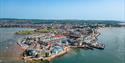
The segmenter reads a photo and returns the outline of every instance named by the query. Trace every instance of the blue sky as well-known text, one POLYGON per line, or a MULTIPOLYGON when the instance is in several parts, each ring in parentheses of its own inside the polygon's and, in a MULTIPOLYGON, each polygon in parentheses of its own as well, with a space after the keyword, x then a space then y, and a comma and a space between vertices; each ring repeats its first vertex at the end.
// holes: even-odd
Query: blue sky
POLYGON ((30 19, 75 19, 92 20, 120 20, 124 21, 125 19, 125 0, 0 0, 0 18, 18 18, 23 19, 21 18, 30 19))

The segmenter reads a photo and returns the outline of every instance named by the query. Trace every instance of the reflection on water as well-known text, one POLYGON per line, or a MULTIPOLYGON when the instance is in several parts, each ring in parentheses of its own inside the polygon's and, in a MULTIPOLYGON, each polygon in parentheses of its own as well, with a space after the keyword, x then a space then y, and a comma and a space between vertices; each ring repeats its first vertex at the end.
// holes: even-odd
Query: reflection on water
MULTIPOLYGON (((125 28, 105 28, 107 29, 100 30, 101 34, 98 41, 104 43, 106 46, 107 47, 103 50, 99 50, 97 49, 91 50, 75 49, 71 52, 61 57, 55 59, 51 62, 49 63, 125 63, 125 28)), ((0 28, 0 63, 24 63, 23 61, 19 60, 19 57, 22 51, 20 50, 16 44, 18 38, 20 38, 24 36, 15 35, 14 32, 21 30, 26 30, 23 28, 0 28)))

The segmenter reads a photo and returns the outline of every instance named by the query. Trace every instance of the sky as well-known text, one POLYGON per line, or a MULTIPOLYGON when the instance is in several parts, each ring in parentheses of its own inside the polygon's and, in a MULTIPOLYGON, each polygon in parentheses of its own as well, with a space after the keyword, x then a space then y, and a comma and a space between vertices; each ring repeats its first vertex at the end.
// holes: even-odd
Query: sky
POLYGON ((0 18, 11 18, 28 19, 71 19, 88 20, 118 20, 125 21, 125 0, 0 0, 0 18))

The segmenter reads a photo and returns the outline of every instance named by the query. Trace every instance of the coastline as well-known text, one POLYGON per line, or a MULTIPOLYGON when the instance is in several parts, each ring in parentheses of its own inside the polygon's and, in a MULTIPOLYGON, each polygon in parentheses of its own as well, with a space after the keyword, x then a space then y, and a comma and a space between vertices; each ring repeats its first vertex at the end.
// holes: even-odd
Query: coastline
MULTIPOLYGON (((44 61, 45 60, 50 61, 55 58, 63 55, 70 51, 71 48, 92 48, 90 49, 94 48, 103 49, 104 47, 97 42, 88 42, 88 43, 83 40, 83 36, 78 36, 76 37, 74 34, 74 36, 71 34, 70 36, 70 32, 68 36, 58 35, 50 33, 47 34, 43 33, 43 34, 35 36, 31 35, 31 37, 24 38, 26 39, 21 42, 20 41, 16 43, 25 51, 23 52, 26 52, 23 58, 25 61, 36 60, 40 60, 44 61), (43 42, 45 41, 46 43, 48 44, 44 47, 46 47, 46 51, 48 50, 48 51, 49 52, 45 52, 45 56, 42 56, 41 54, 38 56, 36 56, 36 54, 38 55, 38 51, 41 52, 42 50, 40 46, 39 47, 40 42, 43 43, 45 43, 43 42), (54 48, 51 46, 53 45, 54 47, 57 46, 65 49, 62 49, 64 50, 58 52, 58 50, 55 52, 53 52, 54 53, 56 54, 52 54, 52 52, 52 48, 50 53, 50 49, 49 51, 50 47, 54 48), (71 42, 72 45, 70 45, 70 41, 67 41, 66 39, 65 43, 62 43, 61 43, 62 37, 63 39, 67 37, 69 36, 69 38, 66 38, 69 40, 73 38, 73 37, 78 38, 77 39, 79 38, 81 40, 77 41, 74 39, 72 42, 71 40, 72 44, 71 42), (32 43, 30 44, 36 44, 35 48, 37 46, 38 48, 32 49, 31 50, 27 48, 31 45, 27 45, 29 44, 32 43), (42 37, 49 37, 47 38, 51 37, 50 38, 49 40, 50 40, 49 42, 48 39, 42 37), (56 42, 50 42, 52 41, 50 39, 54 39, 52 40, 54 41, 55 39, 55 41, 56 42), (59 44, 60 41, 60 43, 63 44, 62 46, 60 45, 59 44), (40 38, 41 36, 41 38, 43 41, 41 41, 40 38), (59 43, 58 41, 57 43, 56 40, 57 40, 59 40, 59 43), (67 43, 67 46, 66 46, 63 45, 65 44, 66 45, 67 43), (59 45, 55 45, 53 44, 57 44, 59 45), (78 42, 83 41, 80 43, 78 42), (35 49, 36 49, 38 50, 36 51, 35 49), (49 47, 49 49, 47 48, 49 47), (33 37, 35 38, 32 38, 33 37), (31 42, 30 41, 31 39, 31 42)), ((97 30, 93 28, 89 28, 88 32, 85 30, 88 36, 93 37, 92 40, 96 41, 94 40, 96 40, 96 36, 97 38, 98 36, 99 31, 98 33, 97 30)), ((43 46, 46 44, 42 44, 40 44, 43 46)), ((83 32, 78 31, 81 33, 83 32)), ((88 29, 88 28, 84 28, 87 29, 88 29)), ((75 28, 74 31, 75 33, 75 28)), ((79 30, 81 30, 80 28, 79 30)), ((43 50, 44 52, 44 49, 43 50)))
MULTIPOLYGON (((111 30, 109 29, 111 28, 107 27, 105 28, 99 29, 103 31, 104 29, 111 30)), ((22 49, 20 49, 22 48, 18 45, 15 46, 17 46, 17 50, 19 50, 19 49, 24 50, 22 49), (20 48, 18 48, 18 47, 19 47, 20 48)), ((17 57, 17 60, 22 60, 22 57, 17 57)), ((116 29, 118 28, 121 28, 121 27, 110 27, 116 29)), ((124 27, 122 27, 122 29, 124 29, 124 27)))
POLYGON ((69 47, 65 47, 63 51, 62 51, 57 54, 51 56, 47 58, 44 59, 50 61, 53 59, 63 55, 71 51, 71 48, 69 47))
POLYGON ((29 62, 41 60, 42 59, 42 61, 50 61, 61 56, 62 56, 71 51, 71 48, 67 46, 68 47, 65 47, 63 51, 62 51, 57 54, 55 54, 45 58, 39 58, 40 59, 36 58, 24 57, 22 58, 26 61, 24 62, 29 62))

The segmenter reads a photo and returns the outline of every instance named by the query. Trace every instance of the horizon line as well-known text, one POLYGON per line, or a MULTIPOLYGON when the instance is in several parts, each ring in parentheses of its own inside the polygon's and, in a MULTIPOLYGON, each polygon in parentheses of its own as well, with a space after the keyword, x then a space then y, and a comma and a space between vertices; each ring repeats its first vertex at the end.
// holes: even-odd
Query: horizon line
POLYGON ((20 19, 24 20, 22 19, 27 20, 87 20, 85 21, 90 20, 90 21, 93 20, 100 21, 98 20, 105 21, 125 21, 125 20, 119 20, 107 19, 44 19, 40 18, 42 19, 38 18, 0 18, 1 19, 20 19))

